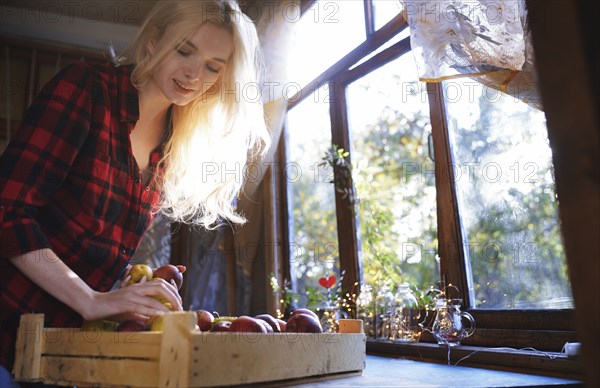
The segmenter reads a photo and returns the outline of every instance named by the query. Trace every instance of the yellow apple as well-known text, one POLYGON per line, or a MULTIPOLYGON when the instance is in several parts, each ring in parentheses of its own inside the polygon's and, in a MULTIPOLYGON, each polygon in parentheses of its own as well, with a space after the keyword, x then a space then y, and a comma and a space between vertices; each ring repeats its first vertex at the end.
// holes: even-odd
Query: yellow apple
POLYGON ((164 323, 164 316, 155 316, 157 317, 152 317, 148 322, 150 332, 151 331, 163 331, 164 323))
MULTIPOLYGON (((169 302, 164 296, 160 295, 152 295, 151 297, 156 300, 163 304, 165 304, 169 303, 170 306, 170 304, 169 302)), ((171 309, 172 305, 171 307, 168 307, 171 309)))
POLYGON ((82 331, 100 332, 103 331, 116 331, 118 323, 113 321, 105 320, 92 320, 88 321, 84 321, 81 328, 82 331))
POLYGON ((139 283, 143 277, 146 277, 146 280, 149 281, 153 278, 153 272, 152 268, 147 265, 143 264, 134 264, 130 270, 129 274, 131 277, 130 284, 139 283))

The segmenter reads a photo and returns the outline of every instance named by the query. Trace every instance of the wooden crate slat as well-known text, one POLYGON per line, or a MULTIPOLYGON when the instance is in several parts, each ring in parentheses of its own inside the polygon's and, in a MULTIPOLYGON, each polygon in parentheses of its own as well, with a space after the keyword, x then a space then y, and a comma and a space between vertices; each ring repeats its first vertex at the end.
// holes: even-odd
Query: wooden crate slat
POLYGON ((45 329, 43 335, 44 342, 43 353, 50 355, 95 356, 137 358, 158 359, 160 354, 161 332, 103 332, 81 331, 78 329, 52 329, 45 329))
POLYGON ((366 338, 364 334, 295 334, 291 333, 279 334, 227 333, 220 335, 201 333, 193 336, 191 386, 212 386, 253 383, 362 370, 364 366, 366 338))
POLYGON ((21 316, 20 320, 20 324, 17 335, 15 361, 13 371, 15 378, 27 381, 38 379, 40 376, 40 362, 43 343, 42 338, 42 332, 44 324, 44 318, 43 314, 26 314, 21 316))
MULTIPOLYGON (((27 315, 23 316, 17 344, 17 358, 15 378, 20 381, 41 381, 52 384, 103 387, 198 387, 273 382, 301 378, 327 379, 349 373, 360 373, 364 368, 366 338, 364 334, 338 333, 312 334, 202 333, 194 330, 196 315, 192 312, 176 312, 165 315, 163 332, 116 333, 112 332, 83 332, 78 329, 43 329, 43 316, 27 315)), ((348 321, 348 332, 360 331, 360 325, 348 321)))
POLYGON ((71 357, 44 356, 42 360, 42 373, 45 383, 87 386, 97 386, 101 387, 116 386, 147 387, 155 387, 158 379, 158 362, 152 361, 122 359, 124 360, 71 357))
POLYGON ((158 382, 158 387, 188 387, 191 361, 191 338, 196 322, 196 314, 191 314, 183 312, 168 314, 164 315, 164 329, 162 333, 162 341, 160 355, 160 360, 158 382))

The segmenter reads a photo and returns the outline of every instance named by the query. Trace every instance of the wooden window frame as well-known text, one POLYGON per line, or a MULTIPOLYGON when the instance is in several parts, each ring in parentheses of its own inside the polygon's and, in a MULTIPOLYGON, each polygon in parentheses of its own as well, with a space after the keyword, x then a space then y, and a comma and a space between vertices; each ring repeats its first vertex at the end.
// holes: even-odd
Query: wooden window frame
MULTIPOLYGON (((551 310, 494 310, 474 309, 469 303, 469 298, 465 297, 464 309, 474 316, 477 326, 475 333, 463 342, 463 346, 455 349, 455 353, 465 355, 467 351, 472 353, 465 365, 484 364, 488 367, 527 371, 551 375, 580 377, 580 365, 578 360, 569 359, 563 354, 559 353, 566 342, 577 342, 573 309, 551 310)), ((457 286, 461 295, 469 295, 468 274, 468 262, 465 257, 459 211, 453 179, 452 161, 442 87, 439 83, 428 83, 427 87, 435 158, 436 196, 441 282, 457 286)), ((367 28, 367 39, 361 44, 317 77, 289 100, 288 109, 293 108, 305 98, 315 86, 329 85, 332 143, 351 151, 345 93, 347 85, 411 50, 407 38, 380 52, 356 67, 351 67, 408 27, 401 13, 377 31, 369 31, 368 25, 373 25, 372 12, 365 12, 365 24, 367 28)), ((362 280, 362 261, 360 256, 357 218, 352 212, 347 199, 336 193, 336 208, 339 244, 340 269, 345 271, 343 289, 351 289, 353 284, 362 280)), ((408 345, 385 343, 369 339, 367 349, 371 353, 398 356, 409 356, 448 361, 450 357, 445 348, 433 344, 433 337, 424 333, 420 343, 408 345)), ((372 9, 372 1, 366 0, 365 9, 372 9)), ((285 164, 286 157, 283 151, 279 156, 285 164)), ((289 266, 284 276, 290 279, 289 266)), ((286 242, 289 247, 289 235, 285 235, 286 242)))

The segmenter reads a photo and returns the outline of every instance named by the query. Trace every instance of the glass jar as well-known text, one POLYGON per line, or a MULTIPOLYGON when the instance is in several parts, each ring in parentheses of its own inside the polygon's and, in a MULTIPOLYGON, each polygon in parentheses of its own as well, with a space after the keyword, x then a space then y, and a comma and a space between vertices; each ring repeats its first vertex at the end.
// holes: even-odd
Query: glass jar
POLYGON ((393 314, 391 320, 391 339, 397 342, 413 342, 418 341, 421 333, 419 324, 420 316, 420 311, 417 299, 411 291, 409 283, 401 283, 395 296, 395 300, 393 314))
POLYGON ((379 289, 376 298, 375 334, 377 339, 387 340, 391 339, 391 320, 393 312, 394 294, 392 293, 389 285, 385 284, 379 289))
POLYGON ((342 310, 340 304, 328 301, 321 304, 317 309, 317 314, 319 317, 322 328, 324 333, 337 333, 339 328, 339 319, 348 319, 348 314, 342 310))
POLYGON ((360 293, 356 300, 357 318, 363 321, 363 327, 365 335, 369 338, 375 338, 375 302, 373 297, 372 290, 370 285, 365 284, 361 286, 360 293))

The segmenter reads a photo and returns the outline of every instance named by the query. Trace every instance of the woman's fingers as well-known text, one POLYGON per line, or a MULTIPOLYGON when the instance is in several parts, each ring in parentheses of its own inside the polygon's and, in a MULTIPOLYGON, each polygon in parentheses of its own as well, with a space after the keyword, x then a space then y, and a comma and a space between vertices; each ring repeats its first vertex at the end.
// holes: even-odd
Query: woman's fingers
POLYGON ((150 282, 139 283, 136 285, 139 289, 143 289, 143 293, 147 296, 160 296, 167 300, 170 303, 174 310, 178 311, 182 311, 182 300, 175 285, 168 283, 162 279, 158 280, 154 280, 150 282))
POLYGON ((129 285, 132 277, 130 276, 132 275, 128 275, 121 281, 120 288, 125 287, 129 285))
POLYGON ((96 293, 95 300, 92 307, 94 319, 103 319, 107 317, 131 314, 144 317, 149 317, 161 315, 172 310, 177 311, 182 311, 182 299, 178 292, 176 285, 167 282, 162 279, 148 282, 145 278, 138 283, 130 284, 130 277, 125 277, 124 282, 127 286, 105 293, 96 293))

